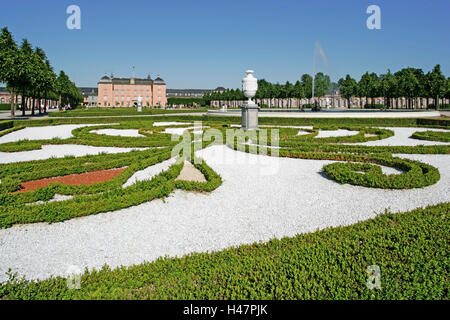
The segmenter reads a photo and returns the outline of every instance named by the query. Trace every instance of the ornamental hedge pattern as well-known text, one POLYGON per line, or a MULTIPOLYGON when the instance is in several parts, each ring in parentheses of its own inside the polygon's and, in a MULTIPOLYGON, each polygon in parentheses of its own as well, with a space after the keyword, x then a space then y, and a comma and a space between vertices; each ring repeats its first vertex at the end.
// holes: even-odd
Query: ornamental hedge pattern
MULTIPOLYGON (((57 277, 42 281, 27 281, 11 273, 9 282, 0 285, 0 298, 7 299, 298 299, 449 299, 448 286, 448 215, 450 203, 441 204, 394 215, 387 212, 373 219, 350 226, 334 228, 288 238, 233 248, 211 253, 191 254, 181 258, 161 258, 154 262, 111 270, 106 266, 101 270, 86 271, 82 277, 82 290, 68 290, 65 278, 57 277), (383 290, 370 291, 365 287, 367 265, 378 264, 383 271, 383 290)), ((135 172, 169 159, 178 141, 172 141, 171 135, 163 133, 165 127, 152 126, 155 121, 203 121, 204 125, 224 132, 240 119, 232 117, 184 116, 85 118, 55 118, 26 121, 19 120, 0 122, 0 136, 30 126, 39 126, 82 123, 97 123, 96 127, 84 127, 73 130, 73 137, 68 139, 30 140, 0 144, 0 152, 14 152, 40 149, 45 144, 78 144, 83 145, 145 148, 125 153, 91 155, 12 163, 0 165, 0 228, 7 228, 17 224, 44 222, 52 223, 103 212, 111 212, 170 195, 176 189, 199 192, 212 192, 221 185, 222 179, 207 163, 193 154, 179 154, 177 163, 150 180, 140 181, 126 188, 121 187, 135 172), (111 180, 95 184, 77 186, 54 183, 34 191, 15 193, 23 182, 57 176, 126 167, 124 171, 111 180), (176 181, 186 158, 206 177, 206 182, 176 181), (97 134, 91 131, 103 128, 136 129, 145 137, 124 137, 97 134), (49 202, 56 194, 73 195, 73 199, 57 202, 49 202)), ((280 126, 267 129, 269 138, 265 142, 258 133, 254 142, 250 135, 243 142, 236 139, 228 147, 242 152, 259 153, 265 149, 270 156, 338 161, 323 167, 324 174, 338 182, 373 188, 396 189, 422 188, 436 183, 440 178, 439 170, 425 163, 393 157, 394 153, 419 154, 450 154, 450 145, 422 146, 364 146, 351 143, 382 139, 392 136, 392 130, 375 128, 379 126, 431 126, 449 129, 448 122, 429 119, 425 123, 418 119, 327 119, 262 118, 260 124, 280 126), (334 130, 339 129, 358 131, 353 136, 317 138, 318 130, 334 130), (300 129, 281 127, 281 125, 312 125, 314 129, 305 129, 308 134, 296 136, 300 129), (279 130, 279 149, 271 148, 271 133, 274 128, 279 130), (384 175, 380 166, 388 166, 404 171, 400 174, 384 175)), ((448 134, 426 131, 422 136, 444 139, 448 134)), ((201 147, 206 147, 215 142, 202 142, 201 147)))

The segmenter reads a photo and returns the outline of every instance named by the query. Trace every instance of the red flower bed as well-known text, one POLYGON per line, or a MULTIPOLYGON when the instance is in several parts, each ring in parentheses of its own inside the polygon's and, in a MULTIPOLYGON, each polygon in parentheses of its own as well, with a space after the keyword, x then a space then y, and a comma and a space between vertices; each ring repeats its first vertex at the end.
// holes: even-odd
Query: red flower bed
POLYGON ((21 184, 22 189, 16 192, 24 192, 31 191, 48 186, 51 183, 55 182, 72 185, 86 185, 93 184, 105 181, 112 179, 125 170, 127 168, 117 168, 119 169, 114 169, 94 171, 80 174, 73 174, 59 177, 55 177, 25 182, 21 184))

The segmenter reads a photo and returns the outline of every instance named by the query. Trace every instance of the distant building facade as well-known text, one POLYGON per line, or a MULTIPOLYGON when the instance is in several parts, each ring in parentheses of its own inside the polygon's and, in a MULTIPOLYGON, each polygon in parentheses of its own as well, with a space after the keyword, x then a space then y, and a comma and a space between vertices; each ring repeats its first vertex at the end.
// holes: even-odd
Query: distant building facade
POLYGON ((138 104, 138 96, 142 97, 142 106, 147 107, 156 106, 165 107, 167 103, 166 92, 166 85, 163 79, 159 77, 153 80, 151 79, 150 74, 146 79, 136 78, 121 78, 109 77, 105 74, 98 83, 97 105, 103 107, 132 107, 138 104))
POLYGON ((4 104, 6 103, 10 103, 10 92, 4 88, 0 87, 0 103, 4 104))
POLYGON ((90 87, 80 87, 78 88, 82 94, 83 98, 83 104, 86 106, 94 107, 98 105, 98 88, 90 87))

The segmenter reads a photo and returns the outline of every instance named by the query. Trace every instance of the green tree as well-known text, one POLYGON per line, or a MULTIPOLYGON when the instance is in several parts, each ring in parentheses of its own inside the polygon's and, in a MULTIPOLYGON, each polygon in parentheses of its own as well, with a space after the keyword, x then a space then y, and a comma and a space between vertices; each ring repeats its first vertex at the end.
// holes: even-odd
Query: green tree
POLYGON ((412 68, 404 68, 395 74, 397 79, 398 84, 398 88, 400 95, 407 98, 407 108, 410 109, 412 108, 412 100, 416 95, 420 88, 419 84, 419 80, 417 78, 415 70, 412 68))
POLYGON ((283 93, 283 98, 287 99, 288 104, 287 107, 290 108, 291 106, 291 98, 293 97, 294 85, 287 81, 285 85, 284 84, 283 93))
POLYGON ((15 115, 15 103, 16 91, 20 84, 20 75, 18 66, 19 62, 19 50, 15 41, 12 35, 6 27, 1 30, 0 39, 0 82, 5 82, 10 92, 11 116, 14 117, 15 115))
POLYGON ((325 75, 321 72, 318 72, 315 76, 315 81, 314 87, 315 97, 321 97, 325 96, 327 90, 329 90, 331 82, 329 76, 325 75))
POLYGON ((397 84, 396 77, 391 73, 389 69, 387 73, 380 76, 380 91, 384 98, 387 103, 386 107, 391 109, 391 99, 395 97, 396 93, 397 84))
POLYGON ((301 78, 302 84, 304 91, 305 96, 307 99, 311 99, 312 97, 312 77, 308 74, 303 74, 301 78))
POLYGON ((378 77, 375 73, 371 73, 365 72, 367 73, 363 74, 358 84, 358 92, 361 97, 371 98, 371 103, 373 108, 375 103, 375 98, 379 95, 380 87, 380 83, 378 77))
POLYGON ((357 84, 356 80, 352 78, 348 73, 345 78, 341 78, 338 82, 341 96, 348 100, 348 109, 351 106, 350 99, 357 94, 357 84))
POLYGON ((24 116, 25 114, 27 99, 30 95, 31 89, 35 81, 34 76, 36 72, 35 69, 36 67, 34 63, 34 53, 32 49, 31 45, 25 38, 21 45, 16 66, 18 70, 19 78, 18 88, 21 93, 22 99, 22 115, 24 116))
POLYGON ((296 81, 296 82, 293 89, 293 98, 296 98, 297 100, 297 106, 300 107, 300 99, 303 99, 305 96, 302 83, 300 81, 296 81))
POLYGON ((439 107, 439 98, 444 96, 447 90, 447 84, 448 86, 447 80, 441 71, 440 66, 438 63, 433 69, 430 75, 430 93, 435 99, 435 103, 436 111, 439 107))

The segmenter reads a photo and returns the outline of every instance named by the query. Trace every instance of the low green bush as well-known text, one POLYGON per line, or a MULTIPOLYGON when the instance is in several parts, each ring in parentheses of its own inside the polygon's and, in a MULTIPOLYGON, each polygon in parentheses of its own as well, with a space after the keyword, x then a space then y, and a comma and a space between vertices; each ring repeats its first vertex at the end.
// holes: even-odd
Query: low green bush
POLYGON ((450 130, 449 132, 431 131, 424 131, 422 132, 416 132, 410 137, 412 138, 422 140, 436 141, 445 142, 450 142, 450 130))
MULTIPOLYGON (((449 110, 450 108, 450 104, 439 104, 439 108, 437 109, 442 110, 449 110)), ((434 104, 429 104, 428 107, 428 109, 436 109, 436 105, 434 104)))
POLYGON ((417 125, 422 126, 430 126, 437 127, 450 128, 450 119, 438 119, 428 118, 425 118, 421 119, 417 119, 417 125))
POLYGON ((385 105, 383 104, 365 104, 364 107, 364 109, 384 109, 385 107, 385 105))
POLYGON ((204 106, 206 103, 204 99, 202 98, 195 98, 185 97, 187 98, 179 97, 170 97, 167 99, 167 103, 170 105, 192 105, 195 103, 204 106))
POLYGON ((8 129, 13 127, 14 126, 14 122, 10 120, 5 120, 7 121, 0 121, 0 131, 8 129))
POLYGON ((343 184, 348 183, 354 185, 376 188, 393 189, 400 189, 421 188, 436 183, 440 178, 439 170, 427 164, 416 161, 408 160, 381 155, 368 157, 365 161, 396 168, 406 172, 405 173, 388 175, 384 174, 379 166, 367 163, 334 163, 323 166, 323 170, 327 176, 343 184))

